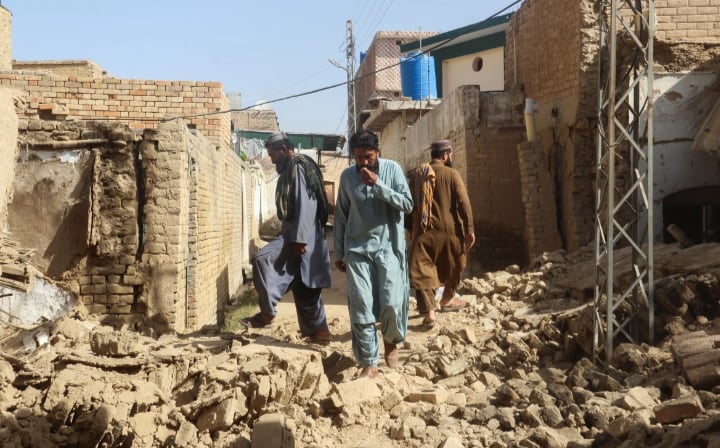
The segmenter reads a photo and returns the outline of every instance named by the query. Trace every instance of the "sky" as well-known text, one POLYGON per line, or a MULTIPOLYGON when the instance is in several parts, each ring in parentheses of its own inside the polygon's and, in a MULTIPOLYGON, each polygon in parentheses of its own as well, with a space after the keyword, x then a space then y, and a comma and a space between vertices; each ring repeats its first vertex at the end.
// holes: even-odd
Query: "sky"
MULTIPOLYGON (((234 0, 116 0, 0 0, 0 4, 12 12, 12 53, 15 60, 93 60, 115 78, 162 80, 215 81, 222 82, 225 92, 240 92, 244 107, 346 82, 346 21, 351 20, 355 41, 356 69, 359 64, 359 53, 366 51, 377 31, 448 31, 479 22, 503 9, 511 0, 496 2, 472 0, 435 1, 423 0, 234 0), (329 60, 338 62, 343 68, 336 67, 329 60)), ((276 111, 281 129, 287 132, 345 134, 347 121, 347 87, 343 85, 328 90, 266 105, 276 111)))

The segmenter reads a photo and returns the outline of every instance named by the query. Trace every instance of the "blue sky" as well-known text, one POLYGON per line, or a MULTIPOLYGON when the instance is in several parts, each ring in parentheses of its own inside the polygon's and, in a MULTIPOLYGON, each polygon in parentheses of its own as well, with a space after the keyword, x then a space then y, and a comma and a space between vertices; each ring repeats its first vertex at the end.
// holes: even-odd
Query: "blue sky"
MULTIPOLYGON (((214 81, 222 82, 226 92, 241 92, 243 107, 344 82, 347 74, 327 61, 333 59, 345 66, 346 20, 352 20, 357 56, 368 47, 376 31, 447 31, 478 22, 505 7, 512 1, 495 2, 472 0, 437 1, 419 0, 287 0, 283 1, 203 0, 125 0, 121 1, 89 0, 0 0, 3 6, 12 12, 13 59, 21 60, 91 59, 104 68, 112 77, 136 79, 214 81)), ((326 133, 345 134, 347 87, 342 86, 322 92, 269 105, 277 112, 281 128, 290 132, 326 133)))

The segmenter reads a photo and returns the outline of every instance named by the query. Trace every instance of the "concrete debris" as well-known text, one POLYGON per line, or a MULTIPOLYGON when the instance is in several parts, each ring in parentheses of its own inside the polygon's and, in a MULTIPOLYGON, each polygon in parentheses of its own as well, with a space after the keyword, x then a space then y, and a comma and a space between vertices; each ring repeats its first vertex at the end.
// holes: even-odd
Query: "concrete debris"
MULTIPOLYGON (((242 335, 161 335, 158 339, 94 321, 79 306, 56 320, 31 328, 0 326, 0 445, 16 447, 46 446, 311 447, 377 446, 485 447, 506 446, 541 447, 620 447, 714 445, 720 399, 719 349, 718 262, 695 263, 696 269, 673 273, 662 260, 658 284, 663 302, 658 311, 657 345, 622 343, 615 348, 613 362, 607 366, 591 363, 588 351, 588 303, 575 288, 568 288, 567 276, 576 277, 591 260, 584 251, 574 254, 556 252, 538 257, 531 272, 514 267, 465 280, 459 293, 471 306, 447 319, 442 313, 434 329, 411 333, 402 351, 400 367, 393 371, 383 368, 377 379, 357 378, 358 371, 346 339, 334 341, 326 348, 298 345, 294 320, 281 321, 271 329, 258 329, 242 335), (29 352, 24 341, 32 340, 35 346, 29 352)), ((684 256, 674 248, 672 256, 684 256)), ((330 325, 345 325, 339 319, 330 325)))

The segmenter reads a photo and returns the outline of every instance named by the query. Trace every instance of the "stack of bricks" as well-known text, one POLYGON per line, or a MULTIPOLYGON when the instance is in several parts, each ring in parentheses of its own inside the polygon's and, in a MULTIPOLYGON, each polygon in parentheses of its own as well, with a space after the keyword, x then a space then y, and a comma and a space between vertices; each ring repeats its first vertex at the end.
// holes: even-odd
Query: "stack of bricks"
POLYGON ((209 114, 185 119, 191 126, 195 127, 219 146, 229 148, 231 138, 230 113, 213 114, 230 109, 220 82, 129 80, 106 77, 59 76, 44 72, 0 72, 0 85, 26 92, 26 108, 20 119, 48 118, 74 120, 92 120, 124 123, 135 129, 154 128, 162 121, 179 117, 192 117, 196 115, 209 114))
POLYGON ((547 166, 544 150, 538 142, 525 142, 518 145, 518 156, 520 172, 522 199, 525 215, 525 235, 527 251, 529 260, 547 251, 555 250, 561 247, 556 217, 556 210, 554 188, 551 174, 547 166))
POLYGON ((78 277, 80 299, 90 313, 107 314, 131 314, 135 301, 135 286, 143 284, 143 278, 139 276, 133 255, 119 255, 108 259, 94 260, 92 266, 88 267, 86 274, 78 277))

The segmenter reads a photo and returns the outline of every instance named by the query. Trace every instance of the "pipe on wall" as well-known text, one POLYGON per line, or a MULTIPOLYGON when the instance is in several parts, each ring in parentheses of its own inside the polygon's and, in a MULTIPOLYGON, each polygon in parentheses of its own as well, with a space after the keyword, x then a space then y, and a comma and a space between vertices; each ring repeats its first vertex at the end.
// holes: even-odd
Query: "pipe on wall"
POLYGON ((535 118, 537 112, 539 107, 537 103, 534 99, 530 98, 526 98, 525 103, 524 118, 527 137, 529 142, 535 141, 536 137, 535 118))

